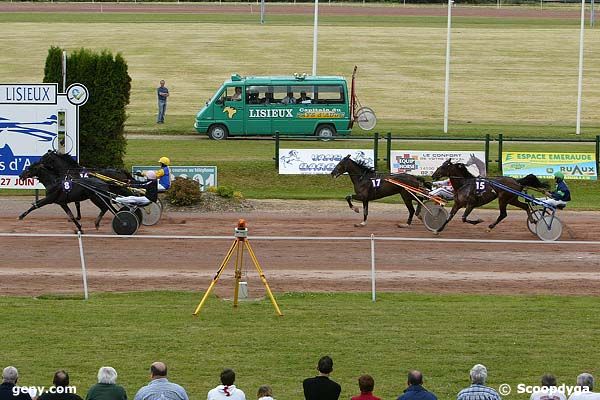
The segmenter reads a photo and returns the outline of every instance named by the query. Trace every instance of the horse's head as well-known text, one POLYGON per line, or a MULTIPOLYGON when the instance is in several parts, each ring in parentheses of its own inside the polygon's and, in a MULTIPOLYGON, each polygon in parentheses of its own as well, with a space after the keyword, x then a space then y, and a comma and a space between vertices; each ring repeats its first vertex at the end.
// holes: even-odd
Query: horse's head
POLYGON ((70 169, 76 169, 80 168, 79 164, 68 154, 62 154, 52 150, 51 150, 42 156, 40 160, 48 169, 58 173, 63 173, 70 169))
POLYGON ((447 160, 441 165, 436 169, 432 176, 432 180, 437 180, 444 177, 448 177, 451 175, 450 170, 451 169, 453 165, 451 160, 450 158, 447 160))
POLYGON ((40 174, 45 167, 41 160, 32 164, 24 170, 23 171, 19 176, 22 179, 26 179, 30 178, 39 177, 40 174))
POLYGON ((352 160, 350 159, 351 155, 349 154, 343 158, 334 168, 331 173, 332 177, 336 178, 345 173, 348 172, 348 163, 352 160))

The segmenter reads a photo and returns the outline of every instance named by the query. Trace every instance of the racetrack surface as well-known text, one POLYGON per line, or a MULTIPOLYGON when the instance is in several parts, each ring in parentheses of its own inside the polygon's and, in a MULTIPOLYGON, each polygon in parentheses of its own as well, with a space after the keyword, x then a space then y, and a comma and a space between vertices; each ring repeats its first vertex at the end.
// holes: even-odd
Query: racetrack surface
MULTIPOLYGON (((484 218, 485 223, 476 226, 460 223, 460 214, 439 237, 435 237, 417 220, 411 228, 397 228, 396 223, 405 221, 407 214, 404 206, 372 203, 368 227, 353 227, 363 217, 354 213, 341 201, 253 201, 256 210, 242 213, 192 213, 170 212, 155 227, 142 227, 135 237, 98 238, 83 236, 91 292, 168 289, 205 291, 233 241, 233 231, 239 217, 249 222, 250 243, 274 292, 297 291, 370 291, 370 240, 345 241, 327 240, 263 240, 251 238, 263 236, 308 237, 401 237, 434 239, 426 242, 376 241, 377 290, 443 293, 600 295, 600 259, 597 255, 600 245, 576 244, 568 241, 596 241, 600 232, 600 213, 561 211, 559 215, 565 225, 561 243, 448 243, 437 238, 538 240, 525 227, 525 212, 509 209, 509 217, 489 234, 484 227, 497 217, 497 210, 475 210, 471 216, 484 218), (229 236, 225 239, 141 239, 145 235, 204 235, 229 236)), ((76 237, 60 238, 2 237, 2 255, 0 263, 0 295, 38 295, 44 293, 81 292, 80 258, 76 237)), ((33 212, 23 221, 17 221, 17 215, 28 207, 30 198, 1 198, 0 233, 73 233, 72 225, 58 206, 49 206, 33 212)), ((251 298, 265 295, 262 285, 246 251, 242 260, 251 298)), ((111 234, 111 214, 107 214, 99 231, 94 231, 93 222, 96 210, 87 205, 83 209, 83 224, 86 234, 111 234)), ((225 269, 216 289, 218 295, 231 298, 233 291, 233 259, 225 269)))
MULTIPOLYGON (((244 4, 190 3, 165 4, 147 3, 70 3, 0 2, 0 12, 37 12, 126 13, 197 14, 258 13, 258 6, 253 3, 244 4)), ((387 5, 331 4, 324 3, 319 7, 319 15, 356 16, 421 16, 442 17, 447 15, 447 6, 430 6, 426 7, 410 5, 406 6, 399 5, 391 6, 387 5)), ((479 7, 461 5, 454 7, 452 12, 455 17, 479 17, 574 19, 580 18, 579 11, 575 8, 568 9, 521 7, 479 7)), ((267 14, 311 15, 315 12, 312 4, 267 4, 266 9, 267 14)))

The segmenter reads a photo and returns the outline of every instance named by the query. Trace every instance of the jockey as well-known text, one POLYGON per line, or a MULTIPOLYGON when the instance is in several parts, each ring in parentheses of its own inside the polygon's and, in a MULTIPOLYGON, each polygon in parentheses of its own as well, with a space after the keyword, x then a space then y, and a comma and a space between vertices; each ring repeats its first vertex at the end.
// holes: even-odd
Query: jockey
POLYGON ((450 178, 445 180, 437 181, 432 182, 432 184, 435 188, 429 194, 433 196, 438 196, 448 201, 453 200, 454 196, 453 192, 453 188, 450 182, 450 178))
POLYGON ((170 158, 163 156, 158 161, 161 165, 159 170, 156 171, 156 177, 159 179, 158 184, 158 191, 165 191, 169 189, 171 184, 170 163, 170 158))
POLYGON ((571 198, 570 191, 564 180, 564 174, 559 171, 554 174, 556 185, 556 189, 551 192, 546 192, 547 198, 541 199, 547 203, 554 206, 563 208, 571 198))
POLYGON ((147 181, 145 182, 131 185, 132 187, 145 189, 145 196, 118 196, 115 201, 122 204, 127 204, 141 206, 146 206, 152 202, 156 202, 158 197, 157 177, 155 171, 147 171, 145 175, 146 175, 147 181))

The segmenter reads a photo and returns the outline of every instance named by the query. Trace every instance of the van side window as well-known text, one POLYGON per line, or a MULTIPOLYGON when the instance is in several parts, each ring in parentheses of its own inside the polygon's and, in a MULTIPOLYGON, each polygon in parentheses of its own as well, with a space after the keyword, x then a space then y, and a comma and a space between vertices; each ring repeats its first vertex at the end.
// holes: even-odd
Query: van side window
POLYGON ((251 105, 255 105, 264 104, 265 98, 266 98, 265 93, 269 93, 270 89, 268 86, 248 86, 246 92, 246 103, 251 105))
POLYGON ((341 85, 319 85, 315 87, 314 102, 320 104, 345 104, 345 98, 343 88, 341 85))
POLYGON ((296 100, 296 104, 310 104, 313 102, 314 94, 314 86, 301 85, 291 87, 292 91, 297 95, 296 100))

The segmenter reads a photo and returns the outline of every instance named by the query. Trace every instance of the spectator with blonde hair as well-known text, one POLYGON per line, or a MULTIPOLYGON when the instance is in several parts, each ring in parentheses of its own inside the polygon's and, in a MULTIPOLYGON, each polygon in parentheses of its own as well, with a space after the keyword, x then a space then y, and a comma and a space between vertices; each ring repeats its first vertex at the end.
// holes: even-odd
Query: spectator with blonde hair
POLYGON ((107 366, 100 368, 97 375, 98 383, 89 388, 85 400, 127 400, 127 395, 125 389, 121 386, 116 384, 118 374, 114 368, 107 366))

